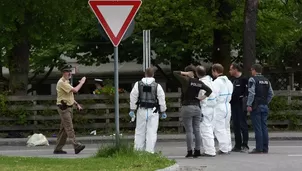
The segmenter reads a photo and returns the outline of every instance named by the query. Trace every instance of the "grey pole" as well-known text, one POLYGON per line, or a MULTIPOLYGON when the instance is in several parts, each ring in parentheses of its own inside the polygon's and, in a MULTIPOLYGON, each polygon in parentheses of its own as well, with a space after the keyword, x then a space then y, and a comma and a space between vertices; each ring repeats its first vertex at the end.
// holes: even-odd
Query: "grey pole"
POLYGON ((145 72, 146 66, 146 30, 143 30, 143 72, 145 72))
POLYGON ((119 85, 119 81, 118 74, 119 76, 118 67, 118 47, 114 47, 114 79, 115 95, 115 106, 114 104, 115 110, 115 125, 116 133, 115 131, 116 137, 116 145, 118 148, 120 140, 119 134, 120 136, 119 125, 119 91, 118 93, 119 85))
POLYGON ((71 74, 70 81, 71 86, 73 86, 73 74, 71 74))

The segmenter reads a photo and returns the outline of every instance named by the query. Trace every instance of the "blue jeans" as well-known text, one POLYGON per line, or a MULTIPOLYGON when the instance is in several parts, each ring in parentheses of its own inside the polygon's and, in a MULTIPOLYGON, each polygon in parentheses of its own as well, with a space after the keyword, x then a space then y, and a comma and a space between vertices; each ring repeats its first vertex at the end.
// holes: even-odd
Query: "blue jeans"
POLYGON ((256 144, 256 149, 257 151, 268 152, 268 147, 269 139, 268 135, 267 122, 268 114, 269 110, 267 105, 259 105, 258 107, 251 112, 251 118, 255 134, 256 144))

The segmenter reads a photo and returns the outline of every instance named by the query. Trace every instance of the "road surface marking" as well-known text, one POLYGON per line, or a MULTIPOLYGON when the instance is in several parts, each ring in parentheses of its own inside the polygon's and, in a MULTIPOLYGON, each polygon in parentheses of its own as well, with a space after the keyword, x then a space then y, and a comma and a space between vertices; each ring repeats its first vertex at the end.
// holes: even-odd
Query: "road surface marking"
POLYGON ((287 156, 289 157, 302 157, 302 154, 291 154, 289 155, 287 156))

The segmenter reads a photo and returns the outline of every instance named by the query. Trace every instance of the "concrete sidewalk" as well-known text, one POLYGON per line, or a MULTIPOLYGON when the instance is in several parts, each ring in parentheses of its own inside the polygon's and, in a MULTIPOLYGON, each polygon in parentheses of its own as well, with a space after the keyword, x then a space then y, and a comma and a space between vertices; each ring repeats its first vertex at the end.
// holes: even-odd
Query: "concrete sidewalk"
MULTIPOLYGON (((271 140, 302 140, 302 132, 269 132, 270 141, 271 140)), ((78 141, 84 144, 93 144, 113 142, 114 138, 114 136, 107 136, 98 135, 94 136, 77 137, 77 141, 78 141)), ((158 142, 184 142, 185 140, 185 134, 162 134, 158 135, 158 142)), ((26 145, 28 138, 0 138, 0 146, 21 146, 26 145)), ((48 141, 52 145, 56 143, 56 138, 54 137, 47 137, 48 141)), ((133 140, 135 136, 131 135, 126 135, 122 136, 122 138, 123 139, 129 140, 133 140)), ((249 135, 251 141, 255 140, 254 135, 254 133, 250 132, 249 135)), ((232 139, 234 140, 234 135, 232 135, 232 139)))

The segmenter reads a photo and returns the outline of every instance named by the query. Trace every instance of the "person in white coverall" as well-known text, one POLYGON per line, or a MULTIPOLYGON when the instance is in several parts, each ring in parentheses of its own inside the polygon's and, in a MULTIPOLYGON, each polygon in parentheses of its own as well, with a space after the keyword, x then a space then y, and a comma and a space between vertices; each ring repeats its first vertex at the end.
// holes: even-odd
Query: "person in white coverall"
MULTIPOLYGON (((203 147, 205 151, 202 155, 202 156, 207 157, 214 157, 216 154, 214 136, 214 117, 215 119, 214 113, 214 109, 216 104, 216 100, 215 91, 213 88, 213 80, 211 76, 207 75, 206 76, 207 69, 203 66, 198 66, 196 70, 197 76, 198 76, 200 81, 201 81, 206 85, 213 91, 210 96, 205 99, 201 102, 201 107, 203 116, 203 120, 200 124, 200 129, 203 147)), ((205 91, 203 90, 199 92, 202 93, 198 96, 200 96, 204 95, 205 91)))
POLYGON ((230 103, 233 91, 233 86, 232 82, 228 79, 228 77, 223 75, 224 67, 220 64, 214 64, 212 67, 212 75, 216 78, 213 83, 215 93, 217 98, 216 97, 217 105, 216 103, 214 114, 215 112, 215 120, 214 133, 219 143, 219 149, 218 154, 228 154, 232 149, 231 135, 230 128, 231 110, 230 103))
POLYGON ((147 68, 145 72, 145 77, 140 81, 136 82, 130 94, 130 111, 129 115, 133 120, 135 117, 135 111, 137 108, 136 125, 134 142, 136 150, 141 150, 149 152, 154 154, 154 150, 157 139, 157 133, 159 121, 159 113, 161 114, 161 118, 164 119, 168 116, 165 114, 166 109, 165 94, 161 85, 155 82, 154 76, 154 72, 153 68, 147 68))

